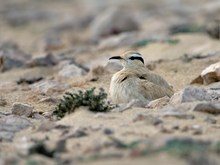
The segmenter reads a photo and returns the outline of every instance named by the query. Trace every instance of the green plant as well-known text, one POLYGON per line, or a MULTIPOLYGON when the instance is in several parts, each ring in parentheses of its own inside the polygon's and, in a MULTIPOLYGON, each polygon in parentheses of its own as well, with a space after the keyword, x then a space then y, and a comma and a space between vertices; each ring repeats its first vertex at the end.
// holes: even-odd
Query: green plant
POLYGON ((99 93, 97 94, 95 94, 95 87, 83 92, 81 90, 77 92, 79 93, 71 93, 67 92, 60 101, 60 102, 53 113, 53 114, 59 118, 61 118, 65 116, 65 114, 68 114, 74 112, 76 108, 80 107, 81 106, 88 106, 90 111, 97 112, 105 112, 109 111, 115 107, 108 102, 106 101, 107 97, 107 92, 106 94, 103 88, 101 88, 99 89, 99 93))

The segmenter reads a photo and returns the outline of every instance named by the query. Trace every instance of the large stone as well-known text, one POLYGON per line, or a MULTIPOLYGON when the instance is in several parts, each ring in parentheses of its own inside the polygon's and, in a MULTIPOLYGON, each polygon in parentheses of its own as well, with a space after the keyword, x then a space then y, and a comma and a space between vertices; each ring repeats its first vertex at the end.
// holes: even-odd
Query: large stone
POLYGON ((131 12, 123 10, 124 9, 114 8, 110 8, 109 10, 103 11, 105 12, 97 16, 93 22, 91 24, 91 37, 93 41, 97 41, 101 38, 106 37, 113 35, 119 34, 123 32, 138 30, 139 29, 139 25, 136 20, 134 16, 131 12))
POLYGON ((216 63, 211 65, 202 71, 200 75, 191 82, 191 84, 205 84, 205 85, 220 81, 220 62, 218 62, 216 63))
POLYGON ((23 103, 17 103, 19 102, 15 103, 14 103, 11 110, 12 114, 19 115, 19 116, 23 116, 30 117, 33 111, 34 107, 31 105, 23 103))
POLYGON ((52 66, 57 64, 58 62, 58 61, 54 56, 54 55, 49 53, 49 54, 37 56, 33 58, 29 61, 27 62, 27 66, 31 67, 42 66, 52 66))
POLYGON ((18 46, 18 45, 12 42, 2 42, 4 43, 0 43, 0 71, 6 71, 15 68, 23 67, 28 59, 30 59, 30 56, 23 52, 18 46))
POLYGON ((218 102, 200 102, 198 103, 197 103, 195 107, 194 106, 193 111, 196 111, 209 113, 216 114, 220 114, 220 103, 218 102))
POLYGON ((6 116, 0 119, 0 140, 10 140, 8 141, 12 140, 16 132, 17 132, 28 127, 33 126, 33 125, 27 118, 18 116, 16 115, 9 115, 11 116, 6 116))
POLYGON ((86 73, 85 70, 73 64, 69 64, 69 65, 64 66, 58 73, 59 76, 65 78, 70 78, 83 75, 86 73))
POLYGON ((172 104, 176 104, 188 102, 201 101, 211 101, 212 99, 212 98, 204 88, 193 86, 189 86, 180 91, 176 93, 171 97, 170 102, 172 104))

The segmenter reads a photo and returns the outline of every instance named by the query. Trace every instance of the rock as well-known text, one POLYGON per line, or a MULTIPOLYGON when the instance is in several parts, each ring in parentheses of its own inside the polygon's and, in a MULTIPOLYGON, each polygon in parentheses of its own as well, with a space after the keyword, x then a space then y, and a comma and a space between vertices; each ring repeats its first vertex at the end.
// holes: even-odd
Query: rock
POLYGON ((194 108, 193 107, 193 111, 194 111, 204 112, 214 114, 219 114, 220 112, 220 103, 218 102, 198 102, 194 108))
POLYGON ((110 135, 114 133, 114 130, 110 128, 105 128, 103 131, 104 134, 106 135, 110 135))
POLYGON ((202 71, 200 75, 191 82, 191 84, 203 84, 207 85, 212 83, 214 82, 218 82, 220 79, 220 62, 218 62, 216 63, 211 65, 202 71))
POLYGON ((164 122, 158 117, 156 117, 154 116, 141 113, 140 113, 138 114, 133 118, 133 122, 142 121, 142 120, 146 122, 146 124, 154 125, 158 125, 164 122))
POLYGON ((21 50, 20 49, 17 44, 16 44, 12 42, 2 42, 4 43, 0 43, 0 60, 1 58, 0 67, 1 71, 6 71, 15 68, 23 67, 25 64, 25 62, 31 58, 31 56, 25 53, 21 50))
POLYGON ((194 106, 194 104, 188 103, 184 103, 182 104, 172 105, 168 105, 162 108, 157 110, 161 117, 174 117, 180 119, 194 119, 195 117, 194 115, 189 113, 189 112, 194 106))
POLYGON ((214 83, 211 85, 207 86, 208 89, 207 90, 208 93, 211 97, 213 101, 219 101, 220 99, 220 87, 219 89, 220 82, 218 83, 214 83), (215 87, 216 86, 218 87, 215 87))
POLYGON ((8 116, 4 118, 3 117, 0 121, 0 123, 4 123, 10 125, 15 125, 16 127, 17 128, 22 129, 32 126, 33 124, 25 117, 13 115, 9 115, 11 116, 8 116))
POLYGON ((192 125, 191 127, 191 131, 192 130, 194 135, 199 135, 203 133, 203 130, 201 126, 199 125, 192 125))
POLYGON ((38 56, 37 56, 33 58, 25 64, 29 67, 44 66, 52 66, 57 64, 58 62, 58 61, 54 56, 53 54, 49 53, 49 54, 38 56))
POLYGON ((213 118, 209 117, 207 117, 204 121, 207 123, 212 124, 216 124, 217 122, 217 120, 213 118))
POLYGON ((127 104, 125 103, 121 104, 117 107, 112 110, 113 111, 118 112, 122 112, 126 110, 131 109, 133 107, 142 107, 142 108, 146 106, 148 104, 146 103, 145 103, 139 100, 135 99, 132 100, 128 103, 127 104))
POLYGON ((149 109, 150 108, 160 108, 168 104, 168 103, 170 99, 168 96, 163 97, 152 101, 148 104, 149 109))
POLYGON ((33 106, 29 104, 16 102, 15 104, 14 102, 11 110, 12 114, 19 115, 19 116, 23 116, 30 117, 32 113, 34 108, 33 106))
POLYGON ((9 141, 13 139, 15 133, 19 131, 28 127, 33 126, 33 125, 27 118, 18 116, 16 115, 11 115, 9 116, 5 116, 4 118, 0 118, 0 139, 3 140, 1 139, 5 140, 9 140, 9 141))
POLYGON ((69 65, 64 66, 58 73, 59 76, 65 78, 72 78, 78 76, 84 75, 86 73, 85 70, 73 64, 69 64, 69 65))
POLYGON ((180 119, 193 119, 196 117, 192 114, 180 113, 175 112, 177 113, 173 112, 174 113, 168 113, 162 116, 167 117, 174 117, 180 119))
POLYGON ((176 93, 171 97, 170 102, 172 104, 176 104, 188 102, 201 101, 211 101, 212 99, 211 97, 204 88, 192 86, 189 86, 180 91, 176 93))
POLYGON ((135 17, 128 11, 126 11, 121 8, 110 8, 103 13, 97 16, 91 24, 91 37, 93 41, 97 41, 101 38, 110 36, 111 35, 119 34, 123 32, 134 31, 139 29, 139 25, 137 22, 135 17))
POLYGON ((77 138, 87 136, 88 134, 85 129, 86 128, 79 127, 81 128, 77 128, 73 130, 71 130, 67 133, 64 135, 63 134, 63 139, 73 138, 77 138))
POLYGON ((38 91, 45 93, 47 93, 60 92, 65 90, 69 88, 70 87, 66 84, 61 83, 53 80, 43 80, 45 81, 41 81, 31 85, 30 87, 35 90, 38 91))
POLYGON ((210 36, 213 38, 220 40, 220 32, 219 28, 220 20, 219 19, 217 20, 208 26, 206 27, 206 31, 209 35, 210 36))

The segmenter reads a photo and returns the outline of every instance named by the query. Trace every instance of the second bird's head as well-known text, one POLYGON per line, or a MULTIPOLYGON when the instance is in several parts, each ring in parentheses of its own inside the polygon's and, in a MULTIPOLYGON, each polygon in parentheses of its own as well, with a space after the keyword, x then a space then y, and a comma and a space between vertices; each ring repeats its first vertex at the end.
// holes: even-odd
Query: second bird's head
POLYGON ((144 66, 144 60, 143 56, 139 53, 134 51, 130 51, 126 52, 119 56, 114 56, 110 58, 109 59, 109 60, 114 59, 120 60, 120 61, 123 66, 124 67, 128 68, 129 67, 137 67, 144 66))

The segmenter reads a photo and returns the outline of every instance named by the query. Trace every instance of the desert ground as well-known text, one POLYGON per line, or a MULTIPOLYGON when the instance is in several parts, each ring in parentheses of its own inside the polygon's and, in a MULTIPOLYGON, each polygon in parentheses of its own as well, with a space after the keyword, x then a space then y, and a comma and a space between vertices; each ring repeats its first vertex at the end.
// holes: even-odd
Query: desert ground
POLYGON ((0 165, 80 164, 91 165, 114 165, 144 164, 213 165, 220 164, 220 81, 220 17, 220 0, 202 0, 198 1, 182 0, 156 0, 152 1, 136 0, 107 1, 93 0, 37 0, 8 0, 0 2, 0 147, 0 165), (171 98, 163 98, 156 100, 145 106, 135 103, 112 105, 109 95, 109 86, 112 75, 123 67, 116 61, 109 61, 110 57, 119 55, 130 49, 140 53, 144 56, 146 68, 162 76, 172 86, 175 93, 171 98), (76 93, 80 90, 84 92, 95 87, 95 95, 102 87, 107 94, 106 103, 111 104, 114 108, 107 112, 98 112, 90 111, 88 106, 78 106, 73 113, 66 113, 64 118, 58 118, 54 113, 64 96, 66 92, 76 93), (216 64, 214 68, 208 68, 211 64, 216 64))

